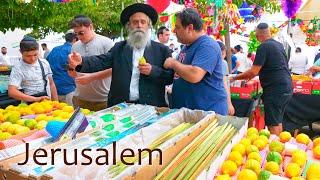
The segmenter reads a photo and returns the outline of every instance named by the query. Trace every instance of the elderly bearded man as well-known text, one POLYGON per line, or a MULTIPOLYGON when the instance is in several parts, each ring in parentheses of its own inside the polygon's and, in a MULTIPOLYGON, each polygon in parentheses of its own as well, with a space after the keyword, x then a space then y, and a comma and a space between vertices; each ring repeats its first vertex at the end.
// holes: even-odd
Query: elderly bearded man
POLYGON ((112 68, 112 78, 110 90, 108 97, 108 107, 124 101, 128 102, 152 105, 157 106, 166 106, 164 95, 165 89, 165 85, 171 84, 173 80, 173 71, 164 69, 163 66, 165 59, 171 56, 170 49, 160 43, 150 40, 152 26, 157 22, 158 15, 154 8, 146 4, 136 3, 125 8, 121 14, 121 23, 125 26, 129 33, 128 39, 115 44, 108 53, 96 56, 82 57, 77 53, 73 53, 69 55, 69 65, 70 69, 76 69, 77 71, 86 72, 86 73, 100 71, 105 69, 112 68), (146 62, 138 62, 143 56, 146 62))

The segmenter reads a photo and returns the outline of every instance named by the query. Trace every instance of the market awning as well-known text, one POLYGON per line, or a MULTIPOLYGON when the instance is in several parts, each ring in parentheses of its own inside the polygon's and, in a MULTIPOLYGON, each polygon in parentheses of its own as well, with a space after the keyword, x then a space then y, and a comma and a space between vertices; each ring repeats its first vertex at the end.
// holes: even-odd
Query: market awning
POLYGON ((320 18, 320 0, 308 0, 305 4, 298 12, 296 16, 297 16, 297 18, 304 20, 310 20, 314 19, 314 17, 320 18))

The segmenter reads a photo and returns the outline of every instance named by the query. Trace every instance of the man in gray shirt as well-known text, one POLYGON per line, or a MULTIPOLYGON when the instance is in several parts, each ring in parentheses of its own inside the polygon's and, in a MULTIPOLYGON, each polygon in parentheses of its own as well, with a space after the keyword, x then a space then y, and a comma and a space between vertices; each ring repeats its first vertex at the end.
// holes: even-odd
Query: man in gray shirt
MULTIPOLYGON (((76 88, 75 93, 73 98, 73 102, 74 106, 78 107, 85 108, 95 111, 107 108, 107 104, 108 94, 110 89, 112 69, 107 69, 105 70, 90 74, 86 73, 81 73, 69 72, 74 78, 75 76, 76 88)), ((70 26, 78 36, 79 41, 74 44, 72 48, 72 52, 77 52, 84 56, 90 56, 103 54, 108 52, 114 44, 112 40, 108 38, 95 33, 91 19, 87 17, 82 15, 78 15, 70 22, 70 26)))

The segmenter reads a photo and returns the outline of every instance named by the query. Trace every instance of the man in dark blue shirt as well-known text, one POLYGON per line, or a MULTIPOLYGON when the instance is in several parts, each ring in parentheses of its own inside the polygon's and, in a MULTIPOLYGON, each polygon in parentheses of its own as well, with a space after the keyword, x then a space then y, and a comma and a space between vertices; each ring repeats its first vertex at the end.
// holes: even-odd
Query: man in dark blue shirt
POLYGON ((269 27, 266 23, 260 23, 256 29, 256 37, 261 43, 257 50, 256 57, 254 62, 252 68, 241 74, 237 76, 230 79, 230 81, 245 79, 249 80, 259 74, 260 81, 263 89, 263 94, 262 99, 264 104, 265 110, 265 122, 269 129, 271 133, 278 135, 282 132, 282 124, 284 112, 285 108, 292 96, 293 92, 292 87, 292 83, 290 73, 288 66, 288 61, 282 44, 272 39, 269 27))
POLYGON ((47 58, 53 73, 53 79, 55 83, 57 88, 58 96, 59 101, 62 101, 72 105, 72 101, 73 93, 76 87, 74 79, 70 77, 65 67, 68 63, 68 56, 71 52, 72 44, 76 42, 78 40, 77 35, 72 31, 74 30, 70 30, 65 34, 65 38, 66 42, 63 45, 53 48, 47 58))
POLYGON ((202 33, 202 21, 198 13, 193 9, 189 8, 176 14, 177 17, 174 31, 176 34, 179 42, 186 45, 181 51, 177 60, 173 58, 167 58, 167 59, 163 67, 175 70, 176 75, 173 83, 172 96, 172 108, 179 108, 184 107, 192 109, 197 109, 209 111, 214 111, 219 114, 225 115, 228 113, 227 96, 223 83, 222 62, 221 51, 217 42, 202 33))

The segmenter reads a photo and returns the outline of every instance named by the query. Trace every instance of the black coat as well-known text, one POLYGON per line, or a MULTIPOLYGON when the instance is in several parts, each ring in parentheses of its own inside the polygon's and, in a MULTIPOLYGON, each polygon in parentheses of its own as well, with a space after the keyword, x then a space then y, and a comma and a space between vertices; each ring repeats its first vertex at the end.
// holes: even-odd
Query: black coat
MULTIPOLYGON (((76 70, 87 73, 100 71, 105 69, 112 68, 112 78, 110 90, 108 97, 108 107, 125 101, 129 101, 130 84, 132 72, 132 63, 133 49, 128 45, 126 41, 122 41, 115 44, 108 53, 96 56, 83 57, 82 66, 78 66, 76 70)), ((151 41, 150 46, 146 47, 144 52, 144 56, 148 63, 152 64, 152 70, 150 75, 148 76, 140 74, 139 85, 139 99, 138 103, 156 106, 166 106, 165 97, 165 85, 170 85, 173 81, 173 71, 164 69, 163 65, 167 57, 171 57, 171 50, 166 46, 157 42, 151 41)))

